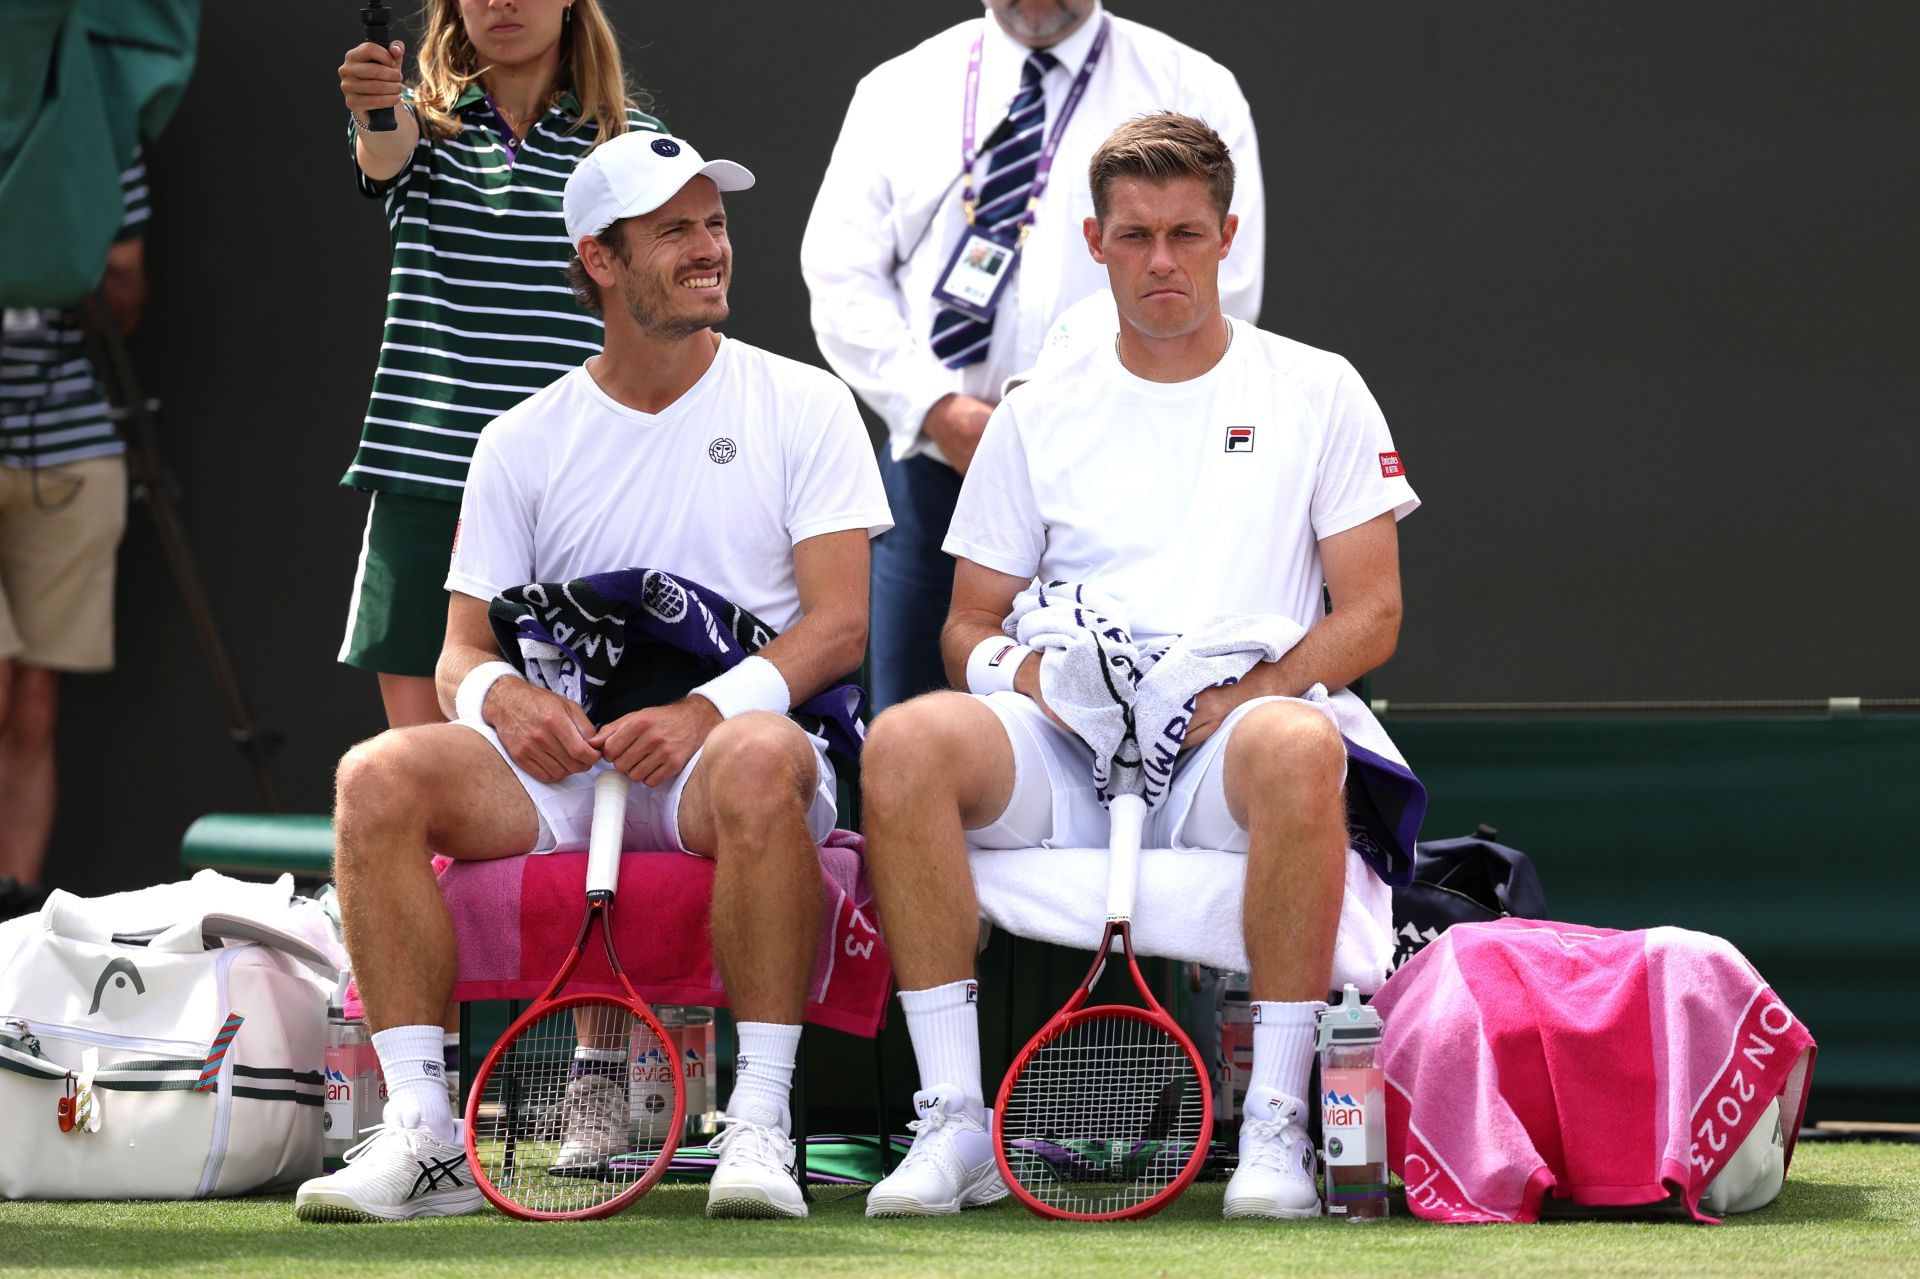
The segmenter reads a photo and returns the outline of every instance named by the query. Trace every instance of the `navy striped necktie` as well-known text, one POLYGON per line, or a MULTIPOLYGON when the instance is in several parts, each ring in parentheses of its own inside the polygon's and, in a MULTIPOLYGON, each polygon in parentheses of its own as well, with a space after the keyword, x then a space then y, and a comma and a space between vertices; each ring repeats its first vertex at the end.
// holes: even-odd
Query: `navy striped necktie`
MULTIPOLYGON (((985 177, 977 191, 974 226, 996 231, 1010 227, 1025 213, 1034 182, 1045 135, 1045 107, 1042 79, 1058 60, 1046 51, 1034 51, 1025 61, 1018 90, 1010 106, 1008 136, 989 153, 985 177)), ((948 368, 961 368, 984 361, 992 331, 992 322, 982 323, 957 310, 942 308, 935 315, 932 328, 932 349, 948 368)))

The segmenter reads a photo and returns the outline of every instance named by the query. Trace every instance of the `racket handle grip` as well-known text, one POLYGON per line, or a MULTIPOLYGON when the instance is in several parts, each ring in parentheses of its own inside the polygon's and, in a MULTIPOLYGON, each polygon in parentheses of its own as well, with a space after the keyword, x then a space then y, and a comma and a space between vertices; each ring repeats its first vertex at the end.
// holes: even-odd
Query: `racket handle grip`
POLYGON ((632 783, 629 777, 617 768, 610 768, 595 777, 593 810, 590 830, 586 887, 589 898, 613 895, 618 878, 624 833, 626 805, 632 783))
POLYGON ((1134 905, 1137 886, 1140 844, 1148 809, 1144 799, 1136 794, 1116 795, 1109 804, 1111 857, 1107 909, 1107 920, 1130 920, 1134 905))

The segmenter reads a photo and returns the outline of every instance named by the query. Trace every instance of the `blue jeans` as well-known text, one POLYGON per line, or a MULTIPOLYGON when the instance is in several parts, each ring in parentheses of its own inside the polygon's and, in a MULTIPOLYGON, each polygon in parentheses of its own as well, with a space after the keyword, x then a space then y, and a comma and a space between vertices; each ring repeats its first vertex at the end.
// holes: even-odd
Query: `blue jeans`
POLYGON ((892 460, 883 441, 880 459, 882 478, 895 523, 873 543, 870 642, 871 659, 870 680, 874 712, 926 691, 947 687, 939 645, 940 632, 949 610, 954 562, 941 549, 957 500, 962 478, 949 465, 923 455, 899 463, 892 460))

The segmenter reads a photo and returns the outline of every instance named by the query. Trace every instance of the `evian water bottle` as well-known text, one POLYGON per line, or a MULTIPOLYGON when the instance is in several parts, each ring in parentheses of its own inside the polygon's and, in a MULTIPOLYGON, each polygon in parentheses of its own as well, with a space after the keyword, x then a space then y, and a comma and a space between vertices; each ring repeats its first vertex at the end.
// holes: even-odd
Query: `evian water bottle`
POLYGON ((383 1092, 376 1056, 364 1020, 347 1018, 344 1001, 351 974, 343 972, 328 1005, 326 1037, 323 1054, 323 1169, 329 1173, 344 1167, 344 1154, 361 1140, 360 1129, 379 1122, 379 1108, 385 1098, 375 1101, 375 1095, 383 1092))
POLYGON ((1341 1002, 1322 1011, 1318 1016, 1316 1041, 1321 1067, 1320 1091, 1325 1169, 1324 1199, 1328 1215, 1352 1221, 1384 1220, 1388 1212, 1384 1073, 1375 1062, 1383 1026, 1376 1010, 1362 1005, 1355 985, 1346 984, 1341 1002))

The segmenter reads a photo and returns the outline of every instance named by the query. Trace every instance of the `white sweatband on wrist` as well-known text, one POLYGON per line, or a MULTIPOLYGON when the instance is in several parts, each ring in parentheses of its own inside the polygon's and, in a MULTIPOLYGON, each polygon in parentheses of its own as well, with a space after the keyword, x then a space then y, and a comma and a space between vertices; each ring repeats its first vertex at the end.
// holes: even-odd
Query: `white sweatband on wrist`
POLYGON ((768 660, 757 655, 745 658, 740 663, 704 684, 690 690, 710 701, 726 720, 750 711, 763 711, 784 715, 791 707, 791 692, 779 670, 768 660))
POLYGON ((504 677, 521 678, 520 673, 509 663, 502 661, 488 661, 475 666, 461 682, 456 692, 455 705, 456 719, 473 723, 484 723, 482 709, 488 693, 495 682, 504 677))
POLYGON ((967 661, 966 680, 969 692, 984 695, 1000 691, 1014 691, 1015 677, 1026 656, 1036 650, 1003 635, 985 638, 972 650, 967 661))

